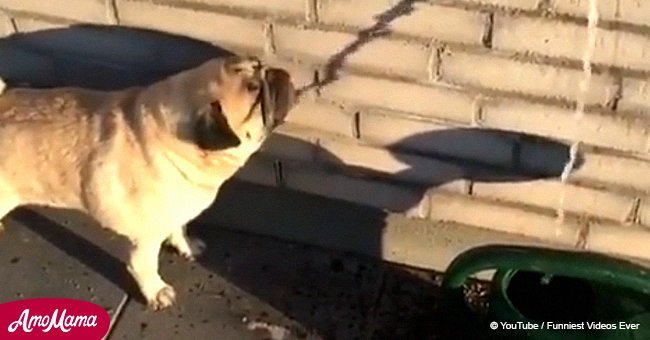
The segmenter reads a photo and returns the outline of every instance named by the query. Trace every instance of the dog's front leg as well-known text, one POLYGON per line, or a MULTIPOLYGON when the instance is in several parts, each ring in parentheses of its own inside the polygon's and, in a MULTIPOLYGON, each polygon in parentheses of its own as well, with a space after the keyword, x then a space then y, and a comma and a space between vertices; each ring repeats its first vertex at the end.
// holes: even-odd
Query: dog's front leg
POLYGON ((166 240, 167 244, 173 248, 182 256, 190 261, 194 261, 202 254, 206 247, 205 243, 199 239, 189 237, 186 232, 186 226, 184 226, 175 230, 166 240))
POLYGON ((150 240, 133 240, 133 247, 130 254, 129 262, 127 268, 137 283, 150 308, 157 310, 172 306, 175 302, 176 294, 172 286, 163 281, 158 272, 158 260, 161 243, 161 240, 150 240))

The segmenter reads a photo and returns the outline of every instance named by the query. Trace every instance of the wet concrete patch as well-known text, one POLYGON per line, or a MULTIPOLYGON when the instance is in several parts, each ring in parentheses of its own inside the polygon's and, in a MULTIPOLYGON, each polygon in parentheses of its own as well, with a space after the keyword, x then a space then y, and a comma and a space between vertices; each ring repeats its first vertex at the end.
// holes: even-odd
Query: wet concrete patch
POLYGON ((22 299, 44 297, 55 297, 79 299, 95 303, 103 307, 112 315, 123 296, 121 288, 66 252, 50 242, 36 231, 48 227, 37 220, 31 220, 24 218, 19 222, 11 218, 4 218, 6 228, 0 235, 0 277, 2 277, 0 293, 0 302, 7 302, 22 299), (30 224, 29 228, 24 224, 30 224))
POLYGON ((385 268, 385 281, 380 300, 374 313, 372 334, 369 339, 419 339, 423 340, 444 339, 482 339, 486 333, 476 322, 475 316, 482 312, 485 306, 472 306, 472 304, 479 304, 484 301, 485 282, 469 280, 464 287, 465 295, 465 301, 472 311, 473 315, 462 314, 462 318, 456 318, 460 314, 450 313, 449 306, 443 304, 443 292, 441 288, 443 275, 435 272, 388 264, 385 268), (455 318, 452 323, 450 318, 455 318))
POLYGON ((381 298, 374 314, 372 339, 439 339, 441 328, 438 315, 440 311, 439 301, 441 297, 440 285, 440 277, 428 272, 413 270, 407 270, 402 267, 391 265, 386 265, 386 278, 381 298))
POLYGON ((381 267, 371 261, 363 260, 342 252, 330 251, 314 247, 293 244, 260 237, 241 237, 227 231, 211 228, 200 228, 211 249, 201 261, 203 265, 245 291, 263 301, 288 317, 304 326, 308 334, 313 334, 326 339, 361 339, 367 331, 372 307, 376 300, 382 277, 381 267))
POLYGON ((164 254, 161 259, 163 278, 176 288, 178 304, 168 309, 160 311, 151 311, 138 300, 131 300, 122 313, 119 321, 112 334, 112 339, 176 339, 181 337, 190 336, 196 339, 261 339, 268 335, 263 332, 247 329, 246 315, 256 313, 263 315, 277 314, 226 281, 194 264, 188 263, 175 255, 164 254))
POLYGON ((263 234, 299 242, 312 243, 315 238, 339 250, 317 248, 282 242, 269 249, 257 246, 256 241, 242 242, 234 246, 223 243, 223 230, 210 227, 199 227, 195 230, 209 242, 210 250, 201 263, 232 282, 239 287, 264 301, 301 324, 313 334, 326 339, 347 339, 364 338, 367 334, 371 306, 375 303, 382 276, 378 261, 353 256, 340 250, 349 250, 374 256, 381 251, 381 231, 386 213, 380 210, 284 189, 277 189, 236 181, 224 185, 213 208, 207 210, 197 221, 206 225, 217 224, 226 228, 257 234, 263 234))
POLYGON ((153 312, 137 301, 130 301, 111 337, 117 339, 139 338, 148 339, 172 339, 189 334, 199 339, 215 338, 223 339, 361 339, 366 329, 369 309, 376 297, 379 274, 378 269, 340 254, 335 254, 316 248, 289 244, 271 239, 242 234, 209 227, 202 227, 203 238, 210 248, 198 263, 190 263, 166 250, 161 257, 161 275, 176 288, 179 304, 168 310, 153 312))
POLYGON ((199 339, 378 339, 453 339, 459 336, 445 324, 441 307, 440 276, 434 273, 388 264, 342 252, 291 243, 205 225, 193 225, 190 232, 201 237, 209 247, 197 263, 190 263, 165 248, 160 257, 162 277, 176 288, 179 304, 167 310, 154 313, 145 307, 136 287, 129 285, 130 279, 122 261, 127 252, 125 240, 101 229, 90 219, 77 213, 44 209, 38 211, 44 215, 27 212, 13 213, 7 221, 7 229, 0 237, 0 263, 4 263, 0 273, 4 277, 0 301, 42 296, 77 298, 95 302, 113 313, 126 291, 131 295, 113 330, 111 339, 173 339, 189 336, 199 339))
POLYGON ((367 332, 369 313, 376 298, 381 275, 378 268, 341 253, 339 254, 312 247, 296 245, 265 238, 206 227, 200 231, 210 248, 197 264, 192 264, 166 251, 161 258, 162 276, 177 289, 179 304, 171 309, 159 312, 148 311, 141 303, 131 302, 124 311, 120 321, 113 334, 114 339, 130 338, 137 334, 138 338, 165 339, 190 334, 198 339, 210 338, 231 339, 362 339, 367 332))

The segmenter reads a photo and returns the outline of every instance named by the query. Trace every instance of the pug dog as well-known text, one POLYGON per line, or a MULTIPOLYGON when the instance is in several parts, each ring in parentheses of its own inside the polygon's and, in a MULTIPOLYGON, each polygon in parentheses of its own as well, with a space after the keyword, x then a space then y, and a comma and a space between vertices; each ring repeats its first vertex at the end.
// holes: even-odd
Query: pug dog
POLYGON ((134 278, 149 307, 157 310, 173 305, 176 297, 174 288, 162 279, 158 270, 158 258, 161 244, 166 243, 188 259, 195 259, 206 247, 200 240, 188 238, 184 226, 211 205, 224 182, 233 176, 259 148, 276 126, 282 122, 294 103, 295 91, 290 75, 285 70, 268 67, 254 57, 224 57, 210 60, 195 68, 180 73, 146 87, 136 87, 118 91, 100 91, 76 88, 31 89, 6 87, 0 95, 0 218, 19 205, 36 205, 77 209, 89 214, 103 226, 129 239, 131 246, 126 268, 134 278))

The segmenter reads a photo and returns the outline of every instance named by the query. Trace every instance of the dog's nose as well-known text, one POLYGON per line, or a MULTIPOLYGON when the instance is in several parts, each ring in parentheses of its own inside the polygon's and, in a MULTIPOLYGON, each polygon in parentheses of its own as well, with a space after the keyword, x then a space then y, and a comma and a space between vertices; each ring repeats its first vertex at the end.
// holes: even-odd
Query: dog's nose
POLYGON ((271 130, 284 122, 289 111, 294 105, 296 97, 296 91, 290 77, 288 72, 279 68, 263 68, 261 74, 262 76, 260 97, 261 101, 261 109, 263 117, 264 125, 267 130, 271 130))

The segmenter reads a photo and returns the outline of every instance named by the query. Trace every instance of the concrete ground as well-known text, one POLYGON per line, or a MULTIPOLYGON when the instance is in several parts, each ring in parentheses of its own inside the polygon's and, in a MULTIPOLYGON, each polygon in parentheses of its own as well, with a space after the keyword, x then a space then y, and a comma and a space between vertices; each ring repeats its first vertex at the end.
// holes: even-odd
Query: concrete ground
MULTIPOLYGON (((103 306, 116 320, 109 339, 174 339, 191 336, 195 339, 435 339, 451 337, 440 320, 438 278, 435 273, 416 271, 341 252, 309 246, 228 230, 204 223, 193 227, 192 232, 200 234, 210 248, 198 263, 189 263, 169 251, 162 251, 161 260, 161 275, 176 287, 179 305, 165 311, 153 312, 145 308, 122 264, 127 244, 123 239, 99 228, 85 216, 72 211, 39 209, 17 209, 6 220, 6 230, 0 237, 0 275, 3 279, 0 291, 0 302, 32 297, 64 297, 88 300, 103 306)), ((290 227, 301 228, 300 219, 290 227)))

